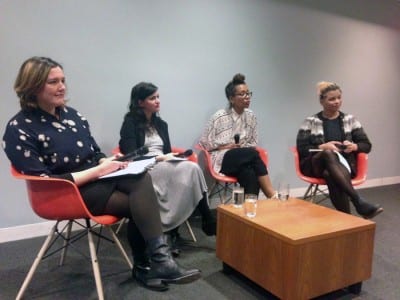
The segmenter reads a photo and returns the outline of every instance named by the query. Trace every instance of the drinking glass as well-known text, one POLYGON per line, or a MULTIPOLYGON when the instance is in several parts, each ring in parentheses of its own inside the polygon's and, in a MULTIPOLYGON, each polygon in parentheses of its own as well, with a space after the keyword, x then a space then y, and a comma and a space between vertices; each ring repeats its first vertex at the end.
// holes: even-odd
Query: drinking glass
POLYGON ((282 182, 279 184, 278 191, 278 197, 280 201, 287 201, 289 199, 290 193, 290 185, 288 183, 282 182))
POLYGON ((239 208, 241 208, 243 204, 244 200, 244 188, 240 187, 234 187, 232 191, 232 199, 234 207, 239 208))
POLYGON ((257 204, 257 198, 258 198, 256 194, 246 194, 245 196, 244 211, 247 217, 252 218, 256 216, 257 204))

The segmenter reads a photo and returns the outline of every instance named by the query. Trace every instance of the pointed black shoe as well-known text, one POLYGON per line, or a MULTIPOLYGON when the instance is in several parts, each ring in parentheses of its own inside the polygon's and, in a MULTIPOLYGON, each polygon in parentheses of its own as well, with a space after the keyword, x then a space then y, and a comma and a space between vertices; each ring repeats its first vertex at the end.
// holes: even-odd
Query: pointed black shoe
POLYGON ((370 219, 376 216, 382 212, 383 212, 383 208, 379 205, 375 204, 370 204, 361 198, 357 201, 353 201, 353 203, 356 209, 357 213, 361 215, 362 217, 366 219, 370 219))

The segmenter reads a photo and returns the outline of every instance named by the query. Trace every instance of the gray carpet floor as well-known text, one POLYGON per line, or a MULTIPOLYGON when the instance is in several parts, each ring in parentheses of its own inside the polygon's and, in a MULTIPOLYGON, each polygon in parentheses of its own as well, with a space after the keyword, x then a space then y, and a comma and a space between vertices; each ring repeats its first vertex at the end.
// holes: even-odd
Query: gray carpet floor
MULTIPOLYGON (((197 243, 189 242, 190 238, 185 226, 180 229, 181 236, 185 240, 182 244, 182 254, 176 260, 185 267, 196 267, 202 269, 202 278, 190 284, 182 285, 171 285, 167 292, 157 292, 151 291, 139 285, 131 276, 131 272, 113 245, 103 242, 99 252, 99 259, 105 295, 106 299, 251 299, 277 299, 271 294, 239 274, 226 274, 222 272, 222 265, 215 255, 215 237, 206 237, 200 229, 200 218, 194 214, 191 219, 192 226, 198 239, 197 243)), ((364 189, 359 191, 368 201, 379 203, 384 207, 385 211, 373 220, 377 223, 372 277, 363 283, 361 294, 357 296, 350 293, 345 289, 322 296, 316 299, 337 299, 394 300, 400 299, 400 232, 399 228, 400 202, 400 185, 392 185, 376 188, 364 189)), ((69 251, 67 259, 63 267, 58 267, 58 255, 49 257, 41 263, 25 295, 25 299, 96 299, 97 297, 90 261, 75 251, 69 251)), ((31 239, 0 244, 0 300, 14 299, 44 238, 31 239)), ((77 243, 77 248, 87 254, 87 244, 86 240, 77 243)), ((121 239, 126 247, 124 232, 120 232, 121 239)), ((321 205, 330 206, 330 201, 324 201, 321 205)))

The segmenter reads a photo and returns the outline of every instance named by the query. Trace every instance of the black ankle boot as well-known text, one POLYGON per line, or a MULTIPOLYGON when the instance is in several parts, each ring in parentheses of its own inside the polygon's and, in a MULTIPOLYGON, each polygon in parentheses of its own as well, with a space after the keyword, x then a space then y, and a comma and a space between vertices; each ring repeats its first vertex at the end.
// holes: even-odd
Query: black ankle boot
MULTIPOLYGON (((135 223, 130 220, 127 227, 128 231, 128 241, 131 247, 133 259, 132 277, 142 283, 142 277, 150 271, 150 259, 148 254, 146 251, 146 243, 135 223)), ((156 283, 152 284, 148 283, 147 287, 153 290, 160 291, 164 291, 168 290, 168 285, 164 283, 156 283)))
POLYGON ((367 202, 360 197, 358 200, 352 200, 358 214, 359 214, 366 219, 370 219, 374 217, 380 213, 383 212, 383 208, 379 205, 375 204, 371 204, 367 202))
POLYGON ((142 282, 146 286, 150 288, 154 286, 160 286, 164 284, 173 283, 179 284, 188 283, 198 279, 201 275, 199 269, 194 269, 186 270, 177 265, 177 264, 169 252, 169 249, 164 236, 159 237, 148 241, 148 247, 150 258, 150 270, 146 272, 139 271, 136 275, 136 278, 142 282))
POLYGON ((172 232, 165 233, 167 241, 167 243, 170 249, 170 251, 173 257, 177 257, 180 255, 181 251, 178 246, 177 243, 178 238, 179 234, 180 233, 176 232, 170 231, 172 232))

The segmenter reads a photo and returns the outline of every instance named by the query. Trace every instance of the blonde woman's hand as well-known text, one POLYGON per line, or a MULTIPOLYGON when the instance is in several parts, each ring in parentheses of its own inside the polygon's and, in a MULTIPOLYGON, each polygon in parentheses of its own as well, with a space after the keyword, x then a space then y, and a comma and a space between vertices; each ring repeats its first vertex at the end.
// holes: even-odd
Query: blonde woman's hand
POLYGON ((120 161, 114 160, 118 157, 116 156, 112 156, 107 158, 101 158, 103 159, 99 160, 99 164, 97 167, 99 170, 100 175, 98 176, 100 177, 121 169, 123 169, 127 167, 129 163, 128 161, 120 161))
POLYGON ((344 147, 345 146, 347 147, 343 150, 345 153, 349 153, 353 152, 358 151, 358 145, 355 143, 353 143, 347 140, 346 139, 343 143, 344 147))
POLYGON ((338 141, 332 141, 319 145, 318 149, 326 150, 339 151, 339 152, 341 151, 340 146, 341 148, 342 143, 338 141))

